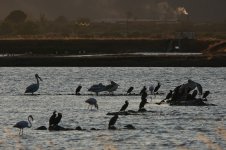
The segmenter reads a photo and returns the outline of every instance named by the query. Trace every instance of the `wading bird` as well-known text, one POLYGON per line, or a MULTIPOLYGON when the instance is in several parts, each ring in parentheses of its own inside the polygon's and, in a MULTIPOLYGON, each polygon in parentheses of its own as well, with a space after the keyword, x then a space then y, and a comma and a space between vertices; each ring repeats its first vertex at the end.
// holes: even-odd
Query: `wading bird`
POLYGON ((26 128, 31 128, 32 126, 31 120, 32 122, 33 120, 33 119, 32 115, 29 115, 28 117, 28 121, 21 121, 16 123, 13 127, 19 128, 20 129, 19 134, 19 135, 23 135, 23 129, 26 128))
POLYGON ((91 111, 92 109, 93 104, 97 110, 98 108, 97 100, 94 98, 90 98, 85 101, 85 102, 89 104, 88 108, 88 110, 90 105, 91 107, 91 111))
POLYGON ((112 83, 106 86, 105 87, 105 91, 107 91, 112 94, 113 94, 113 92, 117 90, 119 85, 113 81, 110 82, 112 83))
POLYGON ((96 94, 97 96, 99 92, 105 91, 105 86, 101 83, 98 84, 92 85, 88 90, 88 91, 93 92, 97 93, 96 94))
POLYGON ((38 90, 39 88, 39 80, 42 81, 42 80, 37 73, 36 75, 35 73, 35 77, 37 81, 37 83, 32 84, 27 87, 25 93, 32 93, 32 94, 38 90))

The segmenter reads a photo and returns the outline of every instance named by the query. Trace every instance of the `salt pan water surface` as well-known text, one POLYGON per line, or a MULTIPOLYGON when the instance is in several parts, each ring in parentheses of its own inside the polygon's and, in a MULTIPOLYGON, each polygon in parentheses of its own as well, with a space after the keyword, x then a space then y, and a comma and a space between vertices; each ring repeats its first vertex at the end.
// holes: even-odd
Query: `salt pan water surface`
POLYGON ((34 149, 38 148, 43 149, 125 149, 176 149, 180 148, 199 149, 208 149, 207 144, 203 142, 206 138, 213 142, 212 146, 226 147, 226 137, 222 135, 223 131, 219 132, 219 128, 226 129, 226 101, 225 97, 226 93, 226 68, 166 68, 162 67, 158 68, 104 68, 46 68, 42 68, 0 68, 0 75, 0 133, 1 137, 0 142, 0 149, 34 149), (119 129, 115 131, 111 131, 107 130, 108 122, 112 116, 106 116, 107 112, 118 111, 127 99, 130 103, 128 109, 133 110, 138 110, 140 100, 140 96, 89 96, 87 90, 91 85, 101 83, 108 84, 111 79, 120 85, 115 93, 120 94, 125 93, 130 86, 134 86, 134 92, 138 93, 144 85, 148 87, 152 84, 156 84, 156 80, 160 81, 162 85, 160 91, 166 94, 150 98, 150 94, 148 97, 149 104, 145 106, 147 110, 150 110, 154 112, 147 112, 142 115, 128 116, 120 116, 116 124, 119 129), (200 83, 205 90, 210 90, 211 94, 208 98, 209 103, 213 103, 218 106, 194 107, 175 107, 164 105, 155 105, 154 103, 163 99, 168 91, 178 85, 187 82, 188 78, 200 83), (74 128, 77 126, 87 129, 86 131, 63 131, 59 132, 39 131, 33 129, 43 125, 48 126, 48 120, 54 109, 64 114, 60 126, 74 128), (35 120, 31 129, 25 129, 23 137, 18 135, 19 130, 12 127, 15 123, 21 120, 26 120, 28 115, 33 115, 35 120), (40 83, 40 87, 36 96, 30 96, 24 95, 25 88, 32 83, 36 82, 34 75, 36 72, 44 80, 40 83), (99 110, 87 110, 88 106, 84 101, 91 97, 97 98, 99 106, 99 110), (78 96, 72 95, 79 84, 83 86, 81 93, 87 96, 78 96), (137 130, 127 130, 122 128, 128 124, 133 124, 137 130), (102 130, 94 131, 89 130, 93 127, 102 130))

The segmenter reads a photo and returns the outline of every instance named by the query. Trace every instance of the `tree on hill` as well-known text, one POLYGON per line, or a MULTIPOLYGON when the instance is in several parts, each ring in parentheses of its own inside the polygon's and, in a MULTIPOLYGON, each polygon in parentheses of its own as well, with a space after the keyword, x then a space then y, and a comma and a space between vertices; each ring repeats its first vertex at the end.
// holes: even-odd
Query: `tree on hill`
POLYGON ((11 12, 10 13, 5 19, 6 22, 15 23, 16 24, 20 23, 24 23, 27 17, 27 16, 23 11, 19 10, 15 10, 11 12))

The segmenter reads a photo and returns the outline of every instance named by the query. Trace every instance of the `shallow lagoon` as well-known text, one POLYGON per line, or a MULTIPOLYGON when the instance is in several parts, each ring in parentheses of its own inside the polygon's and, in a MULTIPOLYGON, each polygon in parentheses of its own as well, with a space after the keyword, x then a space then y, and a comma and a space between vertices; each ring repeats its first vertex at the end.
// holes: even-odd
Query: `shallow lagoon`
POLYGON ((28 149, 33 149, 37 148, 44 149, 105 149, 109 148, 114 149, 176 149, 180 148, 199 149, 208 149, 207 145, 203 141, 205 138, 211 140, 213 146, 226 147, 226 141, 222 135, 223 131, 218 133, 219 128, 226 129, 226 102, 225 98, 226 92, 226 68, 167 68, 163 67, 155 68, 150 67, 140 68, 128 67, 111 68, 103 67, 99 68, 89 67, 82 68, 74 67, 49 68, 45 67, 41 68, 0 68, 0 122, 1 126, 0 133, 1 137, 0 144, 0 149, 13 149, 17 148, 28 149), (166 105, 159 106, 154 104, 164 98, 165 94, 154 97, 149 96, 148 100, 151 104, 146 105, 146 109, 154 111, 134 116, 120 116, 116 124, 119 130, 113 131, 107 130, 108 122, 111 117, 106 115, 107 112, 118 111, 127 99, 130 103, 128 109, 137 111, 140 100, 140 96, 90 96, 87 90, 91 85, 99 83, 108 84, 110 79, 116 82, 120 85, 115 94, 124 94, 130 86, 134 86, 134 92, 138 93, 144 85, 148 87, 152 84, 156 84, 156 80, 159 80, 162 84, 160 91, 166 94, 168 91, 178 85, 186 82, 188 77, 198 82, 203 86, 204 90, 210 90, 211 94, 208 99, 208 102, 216 104, 219 106, 195 107, 173 107, 166 105), (64 114, 60 125, 65 127, 74 128, 77 126, 87 129, 86 131, 64 131, 60 132, 38 131, 33 129, 43 125, 47 126, 49 117, 51 116, 53 109, 64 114), (18 121, 25 120, 30 113, 35 118, 32 129, 25 129, 23 137, 18 135, 19 130, 11 127, 18 121), (34 76, 37 72, 43 80, 40 84, 40 88, 36 96, 28 96, 23 94, 26 87, 32 83, 36 82, 34 76), (84 101, 91 97, 97 98, 100 110, 87 110, 88 106, 84 101), (85 96, 78 96, 72 95, 79 84, 83 86, 81 93, 85 96), (133 124, 137 130, 127 130, 122 128, 128 124, 133 124), (97 131, 89 131, 93 127, 102 129, 97 131))

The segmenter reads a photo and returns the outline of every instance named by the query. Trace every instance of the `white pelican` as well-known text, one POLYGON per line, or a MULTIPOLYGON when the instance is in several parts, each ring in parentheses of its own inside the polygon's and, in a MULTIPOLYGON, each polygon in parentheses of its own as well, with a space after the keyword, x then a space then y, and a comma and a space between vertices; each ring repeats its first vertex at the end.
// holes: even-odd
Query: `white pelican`
POLYGON ((111 81, 111 84, 110 84, 105 87, 105 91, 109 91, 108 92, 113 94, 113 92, 117 90, 119 85, 113 81, 111 81))
POLYGON ((88 109, 89 109, 90 104, 91 106, 91 110, 93 105, 96 107, 97 110, 98 108, 97 100, 94 98, 90 98, 85 101, 85 102, 89 104, 88 109))
POLYGON ((36 85, 35 83, 28 86, 26 89, 25 93, 32 93, 32 94, 38 90, 39 88, 39 78, 41 82, 42 80, 37 73, 36 75, 35 73, 35 77, 37 81, 36 85))
POLYGON ((32 121, 33 121, 33 119, 32 115, 29 115, 28 117, 28 121, 21 121, 16 123, 13 127, 19 128, 20 129, 19 134, 19 135, 23 135, 23 128, 31 128, 32 127, 31 121, 32 121), (30 122, 30 118, 31 120, 30 122))
POLYGON ((97 93, 95 94, 98 95, 98 93, 104 91, 105 90, 105 86, 101 83, 98 84, 94 85, 93 85, 87 90, 89 91, 97 93))

